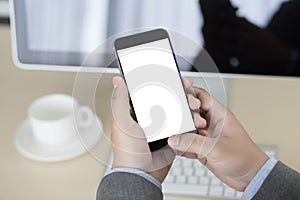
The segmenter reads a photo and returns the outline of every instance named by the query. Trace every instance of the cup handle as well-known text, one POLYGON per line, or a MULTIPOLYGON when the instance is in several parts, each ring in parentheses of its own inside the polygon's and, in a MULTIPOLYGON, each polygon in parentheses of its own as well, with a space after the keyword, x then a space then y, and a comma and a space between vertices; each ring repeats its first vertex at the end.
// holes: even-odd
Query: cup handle
POLYGON ((95 118, 95 116, 93 112, 89 107, 85 106, 81 106, 78 110, 78 124, 80 128, 86 128, 90 126, 93 122, 95 118))

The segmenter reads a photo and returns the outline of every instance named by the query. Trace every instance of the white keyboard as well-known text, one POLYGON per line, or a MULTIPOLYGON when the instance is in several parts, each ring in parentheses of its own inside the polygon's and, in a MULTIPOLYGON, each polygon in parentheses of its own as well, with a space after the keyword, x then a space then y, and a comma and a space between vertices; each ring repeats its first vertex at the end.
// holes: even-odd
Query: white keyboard
MULTIPOLYGON (((222 182, 212 173, 196 159, 189 159, 182 157, 176 157, 168 175, 162 185, 163 191, 164 194, 173 195, 178 195, 198 197, 208 198, 227 199, 240 199, 243 193, 235 190, 231 188, 222 182)), ((272 145, 258 145, 269 157, 277 158, 277 147, 272 145)), ((109 167, 112 163, 112 156, 110 156, 109 161, 109 167)))
MULTIPOLYGON (((175 195, 179 195, 199 197, 207 198, 230 199, 240 199, 243 193, 235 190, 231 188, 221 181, 212 173, 204 166, 197 160, 193 159, 189 159, 182 157, 177 157, 172 166, 168 175, 162 185, 164 194, 175 195)), ((277 157, 277 147, 269 145, 260 145, 259 147, 269 156, 275 158, 277 157)))

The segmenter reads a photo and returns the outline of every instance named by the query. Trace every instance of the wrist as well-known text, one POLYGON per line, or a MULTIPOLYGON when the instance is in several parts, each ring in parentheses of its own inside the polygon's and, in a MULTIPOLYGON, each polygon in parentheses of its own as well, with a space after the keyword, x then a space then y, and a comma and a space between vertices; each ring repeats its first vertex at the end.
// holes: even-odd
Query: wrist
POLYGON ((245 187, 244 190, 245 190, 257 174, 269 159, 269 158, 264 152, 259 149, 258 148, 258 153, 255 155, 253 159, 251 159, 252 161, 253 162, 249 171, 249 175, 246 181, 245 187))
POLYGON ((162 183, 164 181, 165 177, 162 177, 158 171, 154 171, 156 172, 148 172, 148 174, 152 176, 154 178, 159 182, 162 183))
POLYGON ((171 166, 170 164, 169 166, 167 166, 161 169, 155 171, 147 172, 149 174, 153 177, 158 181, 161 183, 163 182, 167 175, 171 166))
POLYGON ((246 188, 242 197, 242 199, 252 199, 254 195, 255 195, 262 185, 265 180, 268 176, 275 166, 277 162, 277 160, 273 158, 269 158, 267 161, 255 176, 250 183, 246 188))

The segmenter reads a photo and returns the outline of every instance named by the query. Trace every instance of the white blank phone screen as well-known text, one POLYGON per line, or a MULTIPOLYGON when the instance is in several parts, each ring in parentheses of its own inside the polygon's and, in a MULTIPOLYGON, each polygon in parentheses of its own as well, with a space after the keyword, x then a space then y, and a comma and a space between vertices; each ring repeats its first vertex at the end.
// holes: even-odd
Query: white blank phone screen
POLYGON ((117 52, 121 66, 130 95, 138 123, 142 128, 146 136, 148 142, 152 142, 178 134, 193 131, 195 131, 195 127, 192 116, 185 93, 171 48, 168 38, 123 49, 117 50, 117 52))

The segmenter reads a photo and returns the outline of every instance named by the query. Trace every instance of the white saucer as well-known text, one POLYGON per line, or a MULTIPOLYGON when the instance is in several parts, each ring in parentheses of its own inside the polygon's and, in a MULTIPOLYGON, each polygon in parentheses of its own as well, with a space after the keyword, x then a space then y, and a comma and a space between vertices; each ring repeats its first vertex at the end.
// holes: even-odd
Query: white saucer
POLYGON ((81 137, 77 137, 74 141, 63 145, 46 145, 41 143, 35 139, 32 133, 31 127, 28 118, 20 125, 16 131, 15 140, 15 144, 18 151, 26 157, 34 160, 46 162, 52 162, 63 161, 71 159, 79 156, 85 153, 93 147, 97 143, 100 138, 102 134, 102 124, 99 119, 95 120, 93 124, 89 127, 79 131, 81 137))

